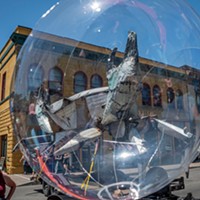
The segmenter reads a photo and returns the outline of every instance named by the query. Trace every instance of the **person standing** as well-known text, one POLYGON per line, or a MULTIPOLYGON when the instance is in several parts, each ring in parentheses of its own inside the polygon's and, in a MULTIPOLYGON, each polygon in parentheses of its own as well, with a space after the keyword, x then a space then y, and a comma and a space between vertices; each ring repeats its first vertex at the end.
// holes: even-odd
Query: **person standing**
POLYGON ((28 173, 28 163, 25 157, 24 156, 23 154, 20 160, 20 162, 23 162, 23 173, 26 174, 28 173))
POLYGON ((11 198, 13 195, 15 191, 16 187, 16 183, 11 179, 9 175, 4 172, 0 170, 0 200, 11 200, 11 198), (6 190, 6 186, 10 187, 9 188, 9 191, 6 197, 5 196, 6 190))

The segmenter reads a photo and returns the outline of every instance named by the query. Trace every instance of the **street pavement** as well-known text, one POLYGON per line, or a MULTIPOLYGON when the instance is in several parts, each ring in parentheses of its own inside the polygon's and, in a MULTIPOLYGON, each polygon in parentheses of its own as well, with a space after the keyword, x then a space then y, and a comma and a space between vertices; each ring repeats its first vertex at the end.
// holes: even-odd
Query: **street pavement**
MULTIPOLYGON (((38 199, 46 199, 46 198, 42 193, 42 186, 38 183, 40 182, 32 181, 30 180, 31 174, 25 175, 27 174, 12 174, 11 177, 15 182, 17 186, 17 190, 13 200, 23 200, 23 196, 19 196, 24 194, 26 198, 27 197, 25 193, 29 191, 29 195, 32 187, 33 192, 33 200, 38 194, 38 199), (37 195, 37 191, 39 191, 38 193, 37 195)), ((190 175, 189 179, 186 179, 184 173, 183 175, 185 179, 185 186, 186 186, 184 190, 176 191, 175 194, 179 196, 184 197, 188 194, 186 193, 192 192, 192 193, 196 199, 200 197, 200 189, 199 191, 200 185, 200 162, 196 163, 192 163, 190 166, 190 175)))
POLYGON ((21 186, 33 184, 35 182, 30 180, 31 174, 12 174, 10 175, 9 175, 15 182, 17 186, 21 186))
MULTIPOLYGON (((37 182, 33 181, 30 180, 31 174, 11 174, 10 176, 15 182, 17 186, 27 185, 36 184, 36 183, 37 182)), ((200 168, 200 162, 195 162, 197 163, 193 163, 190 165, 190 169, 195 168, 200 168)))
MULTIPOLYGON (((30 180, 31 174, 13 174, 9 176, 16 182, 17 187, 12 198, 12 200, 28 200, 26 199, 33 200, 47 200, 47 197, 45 197, 42 190, 42 185, 38 183, 40 182, 32 181, 30 180)), ((10 191, 9 190, 7 187, 6 192, 10 191)))

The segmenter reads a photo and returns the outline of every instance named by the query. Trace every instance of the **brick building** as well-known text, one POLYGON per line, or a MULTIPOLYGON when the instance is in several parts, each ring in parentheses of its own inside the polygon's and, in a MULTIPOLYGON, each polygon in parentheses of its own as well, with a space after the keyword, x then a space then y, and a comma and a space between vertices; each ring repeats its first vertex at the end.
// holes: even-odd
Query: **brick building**
MULTIPOLYGON (((69 96, 84 90, 97 87, 107 86, 106 73, 106 63, 111 50, 104 47, 97 46, 80 42, 70 39, 44 33, 34 34, 35 40, 33 48, 35 52, 33 57, 26 63, 27 67, 27 73, 29 80, 24 77, 24 88, 27 92, 35 87, 31 81, 31 74, 37 67, 38 80, 38 84, 45 80, 53 101, 63 96, 69 96), (57 74, 55 78, 51 76, 52 72, 57 74), (71 67, 66 68, 67 65, 71 67)), ((184 113, 189 111, 188 104, 188 98, 187 94, 189 89, 188 83, 192 86, 192 81, 187 78, 187 73, 193 69, 187 66, 177 67, 172 66, 140 57, 139 59, 141 70, 141 81, 143 85, 142 91, 138 97, 138 104, 140 115, 148 115, 155 114, 160 117, 165 117, 169 122, 172 117, 177 116, 177 123, 182 123, 182 126, 188 125, 189 118, 184 113), (166 113, 171 108, 170 112, 166 113)), ((18 26, 12 34, 0 53, 0 157, 6 157, 5 164, 8 173, 22 173, 22 165, 19 161, 21 155, 18 151, 11 153, 16 143, 13 127, 10 115, 10 105, 12 86, 12 78, 20 48, 26 40, 27 36, 31 33, 31 29, 24 27, 18 26)), ((175 139, 173 140, 170 139, 166 147, 173 157, 175 139)), ((117 52, 116 57, 116 64, 121 62, 124 53, 117 52)), ((142 136, 145 137, 152 137, 150 136, 142 136)))

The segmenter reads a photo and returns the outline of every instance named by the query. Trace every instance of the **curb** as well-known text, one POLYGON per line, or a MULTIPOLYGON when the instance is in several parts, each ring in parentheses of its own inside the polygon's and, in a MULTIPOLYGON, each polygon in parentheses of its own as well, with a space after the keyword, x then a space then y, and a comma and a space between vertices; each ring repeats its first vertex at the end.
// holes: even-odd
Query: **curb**
MULTIPOLYGON (((40 184, 40 181, 38 180, 30 180, 31 175, 17 174, 10 174, 10 176, 14 181, 16 183, 17 187, 25 186, 34 185, 40 184)), ((200 162, 194 162, 196 163, 191 163, 189 167, 189 169, 199 168, 200 166, 200 162)))
POLYGON ((191 163, 189 167, 190 169, 195 168, 199 168, 200 167, 200 163, 198 162, 194 163, 191 163))
POLYGON ((32 185, 38 185, 40 183, 37 181, 32 181, 25 183, 21 184, 17 184, 17 187, 27 186, 32 185))
POLYGON ((16 184, 17 187, 21 186, 34 185, 39 184, 39 181, 34 180, 30 180, 31 175, 30 177, 30 175, 18 174, 12 174, 10 175, 9 175, 13 180, 16 184))

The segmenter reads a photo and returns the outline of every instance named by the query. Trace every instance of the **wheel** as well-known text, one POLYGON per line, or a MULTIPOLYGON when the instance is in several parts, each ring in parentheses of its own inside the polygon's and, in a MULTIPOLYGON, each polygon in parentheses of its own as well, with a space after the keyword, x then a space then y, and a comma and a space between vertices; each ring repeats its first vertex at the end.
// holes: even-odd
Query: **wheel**
POLYGON ((51 193, 51 186, 46 183, 43 181, 42 186, 43 192, 46 197, 48 197, 51 193))
POLYGON ((52 195, 50 196, 49 196, 47 200, 61 200, 63 199, 56 195, 52 195))
POLYGON ((50 192, 51 194, 55 194, 59 195, 60 193, 56 188, 52 187, 50 187, 50 192))
POLYGON ((65 195, 61 195, 54 194, 50 195, 47 199, 48 200, 77 200, 75 198, 69 197, 65 195))

